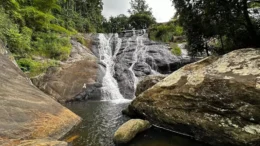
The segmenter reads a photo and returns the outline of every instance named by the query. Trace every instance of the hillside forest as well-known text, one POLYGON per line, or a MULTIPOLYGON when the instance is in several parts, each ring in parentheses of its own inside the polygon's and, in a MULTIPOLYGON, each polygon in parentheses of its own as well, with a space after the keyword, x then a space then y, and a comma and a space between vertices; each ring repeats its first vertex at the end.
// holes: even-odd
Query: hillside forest
POLYGON ((90 45, 88 41, 84 41, 83 33, 114 33, 134 29, 147 29, 149 34, 150 39, 167 43, 172 47, 172 52, 177 55, 180 54, 180 49, 173 43, 180 42, 187 42, 189 53, 193 56, 200 54, 223 54, 236 49, 248 47, 260 47, 260 22, 258 8, 260 5, 260 1, 256 0, 199 0, 195 1, 185 0, 171 0, 177 11, 169 22, 161 23, 157 23, 151 9, 145 0, 131 0, 131 9, 128 10, 129 15, 119 14, 121 15, 111 17, 107 19, 102 15, 103 5, 102 0, 0 0, 0 43, 2 47, 7 47, 14 56, 21 69, 32 77, 45 72, 48 67, 58 65, 60 61, 66 60, 69 56, 71 49, 70 39, 74 38, 86 46, 90 45))

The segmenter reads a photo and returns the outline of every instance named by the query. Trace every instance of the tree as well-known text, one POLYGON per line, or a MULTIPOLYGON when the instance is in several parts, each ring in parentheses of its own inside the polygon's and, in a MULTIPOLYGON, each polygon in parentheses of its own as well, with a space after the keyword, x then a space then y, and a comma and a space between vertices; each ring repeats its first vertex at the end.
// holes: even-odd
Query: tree
POLYGON ((102 14, 103 5, 102 0, 59 0, 59 4, 62 8, 61 11, 55 11, 55 17, 56 15, 59 19, 59 24, 69 29, 76 29, 77 31, 84 32, 101 32, 102 30, 103 17, 102 14))
POLYGON ((130 5, 131 5, 131 9, 128 10, 128 11, 131 15, 129 19, 129 23, 133 28, 138 29, 144 29, 148 28, 148 27, 156 22, 156 21, 152 14, 152 10, 146 2, 145 0, 131 0, 130 5))
POLYGON ((31 75, 37 75, 45 71, 48 67, 54 64, 38 60, 33 56, 38 56, 47 60, 64 60, 69 56, 71 48, 70 40, 72 35, 78 32, 103 32, 102 23, 104 19, 101 13, 103 8, 102 0, 0 0, 0 19, 2 20, 0 23, 0 38, 14 55, 19 66, 25 71, 29 71, 31 75))
POLYGON ((114 33, 129 29, 130 29, 129 23, 128 20, 129 18, 123 14, 121 14, 115 17, 110 17, 109 20, 104 22, 103 26, 105 30, 105 32, 111 33, 112 32, 114 33))
POLYGON ((256 40, 259 36, 259 30, 253 20, 250 16, 248 11, 248 7, 251 3, 257 1, 245 0, 221 0, 223 1, 215 0, 199 0, 195 1, 181 0, 172 0, 175 6, 180 17, 179 18, 181 23, 185 29, 188 40, 189 45, 192 52, 201 52, 208 48, 207 42, 212 38, 217 38, 221 41, 220 49, 222 53, 235 49, 243 47, 256 47, 260 45, 256 40))
POLYGON ((136 29, 145 29, 150 28, 148 27, 155 23, 155 18, 154 18, 151 16, 144 13, 136 13, 138 14, 131 15, 128 21, 131 26, 136 29))
POLYGON ((131 5, 131 9, 128 10, 128 12, 132 15, 134 15, 140 13, 144 13, 148 15, 152 15, 152 10, 146 2, 145 0, 131 0, 130 5, 131 5))

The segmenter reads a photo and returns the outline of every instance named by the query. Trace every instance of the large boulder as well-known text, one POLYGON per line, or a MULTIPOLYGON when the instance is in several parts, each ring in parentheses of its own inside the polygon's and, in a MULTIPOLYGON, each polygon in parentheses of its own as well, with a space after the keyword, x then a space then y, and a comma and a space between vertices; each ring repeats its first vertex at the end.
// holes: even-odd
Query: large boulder
POLYGON ((40 89, 46 93, 52 96, 56 100, 63 102, 77 100, 83 100, 86 98, 100 97, 99 93, 101 93, 99 89, 96 85, 102 83, 102 77, 104 76, 103 69, 102 65, 98 64, 98 61, 95 55, 88 48, 76 41, 72 40, 72 50, 69 59, 61 63, 61 65, 57 67, 52 67, 48 69, 46 73, 39 76, 31 79, 34 85, 35 85, 40 89), (96 91, 95 94, 89 92, 88 87, 96 91))
POLYGON ((214 145, 247 145, 254 146, 259 145, 260 141, 260 49, 240 49, 232 52, 220 57, 210 57, 189 65, 187 65, 175 72, 151 88, 147 90, 137 97, 130 105, 128 110, 133 114, 143 118, 148 119, 154 123, 166 128, 193 136, 198 140, 214 145))
POLYGON ((162 80, 167 76, 165 75, 149 75, 151 76, 146 76, 144 79, 139 82, 136 89, 136 94, 135 92, 136 97, 140 95, 140 94, 156 84, 157 83, 162 80))
POLYGON ((41 91, 37 89, 16 65, 12 62, 4 55, 0 54, 0 105, 0 145, 13 145, 14 140, 47 139, 56 140, 60 138, 81 121, 81 118, 76 115, 58 103, 50 97, 41 91))
POLYGON ((146 130, 151 127, 150 122, 145 120, 137 119, 133 119, 131 120, 130 120, 124 124, 115 132, 114 137, 113 139, 114 143, 119 144, 125 144, 131 141, 136 135, 137 134, 146 130))

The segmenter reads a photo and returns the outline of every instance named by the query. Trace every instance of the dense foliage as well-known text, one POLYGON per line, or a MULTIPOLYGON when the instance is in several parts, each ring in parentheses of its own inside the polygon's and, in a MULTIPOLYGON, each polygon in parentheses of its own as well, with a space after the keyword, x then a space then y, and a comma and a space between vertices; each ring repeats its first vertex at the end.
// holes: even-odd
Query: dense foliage
POLYGON ((178 20, 174 19, 167 23, 157 24, 152 25, 149 29, 149 38, 153 40, 169 43, 174 41, 174 37, 177 36, 183 36, 184 34, 183 28, 180 26, 178 20))
POLYGON ((260 32, 259 21, 252 17, 251 18, 248 7, 252 6, 256 7, 258 2, 251 0, 198 0, 194 1, 186 0, 172 0, 175 6, 179 15, 179 19, 181 24, 184 28, 187 38, 191 54, 194 54, 205 51, 205 49, 207 53, 209 49, 213 49, 210 51, 222 54, 231 51, 231 50, 246 47, 260 47, 259 37, 260 39, 260 32), (212 44, 212 40, 214 40, 215 47, 208 44, 212 44))
POLYGON ((23 70, 34 76, 45 71, 48 67, 56 64, 55 61, 64 60, 69 56, 71 47, 70 41, 70 37, 78 32, 99 32, 103 31, 102 27, 102 23, 104 19, 101 13, 103 8, 103 4, 101 0, 90 0, 86 1, 78 0, 0 0, 0 38, 14 55, 18 63, 23 70))
POLYGON ((58 2, 62 9, 60 11, 56 11, 55 14, 58 19, 58 23, 62 26, 68 29, 74 29, 80 32, 102 32, 102 23, 104 18, 101 14, 103 7, 103 5, 102 0, 59 0, 59 2, 58 2))
POLYGON ((106 19, 104 23, 103 22, 103 27, 105 31, 106 32, 114 32, 112 33, 120 32, 124 30, 132 29, 131 25, 130 27, 128 20, 129 22, 129 18, 123 14, 121 14, 115 17, 110 17, 108 21, 106 19))

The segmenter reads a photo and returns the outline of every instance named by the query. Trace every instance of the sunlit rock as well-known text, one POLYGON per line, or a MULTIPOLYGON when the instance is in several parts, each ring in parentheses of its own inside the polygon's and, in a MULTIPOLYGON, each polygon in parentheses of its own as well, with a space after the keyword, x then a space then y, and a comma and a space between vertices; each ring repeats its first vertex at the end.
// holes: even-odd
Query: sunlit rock
POLYGON ((124 124, 115 132, 114 137, 113 139, 114 143, 119 144, 125 144, 131 141, 136 135, 137 134, 146 130, 151 127, 149 121, 142 120, 138 119, 133 119, 131 120, 130 120, 124 124))

